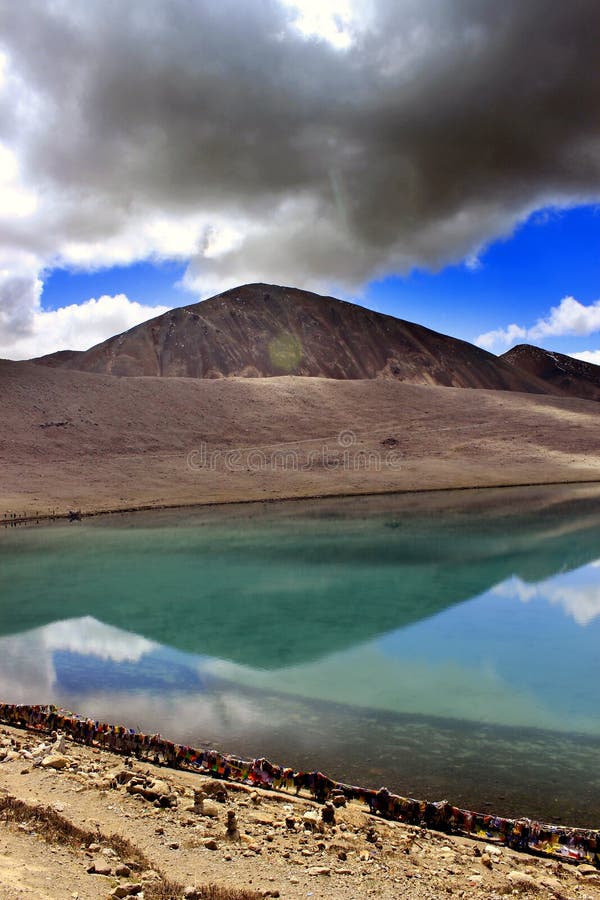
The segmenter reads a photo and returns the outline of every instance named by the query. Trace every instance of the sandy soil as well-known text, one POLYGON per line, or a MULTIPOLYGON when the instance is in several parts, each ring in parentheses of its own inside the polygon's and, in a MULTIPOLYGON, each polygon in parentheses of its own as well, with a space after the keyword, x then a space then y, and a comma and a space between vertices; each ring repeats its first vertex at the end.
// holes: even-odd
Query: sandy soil
POLYGON ((496 898, 508 895, 533 895, 544 898, 600 899, 600 875, 590 869, 514 852, 502 847, 384 821, 369 815, 356 803, 336 810, 334 824, 323 824, 320 807, 307 798, 224 784, 225 794, 218 803, 212 789, 223 790, 223 782, 214 782, 198 774, 168 770, 77 745, 67 740, 59 755, 65 768, 43 767, 52 753, 49 738, 5 727, 0 730, 0 804, 20 802, 16 815, 0 814, 0 899, 29 898, 48 900, 105 898, 137 884, 138 897, 184 896, 175 886, 168 893, 156 893, 164 877, 199 898, 206 884, 249 889, 259 896, 347 900, 367 897, 433 899, 451 895, 463 898, 496 898), (65 826, 83 829, 87 837, 54 834, 43 838, 43 818, 33 813, 42 807, 58 813, 65 826), (173 805, 166 809, 131 791, 138 785, 155 785, 160 778, 160 793, 167 791, 173 805), (234 813, 238 832, 227 837, 227 822, 229 814, 234 813), (119 837, 129 841, 125 859, 119 837), (198 802, 198 790, 206 797, 198 802))
POLYGON ((231 379, 122 378, 50 369, 27 363, 0 362, 0 513, 63 513, 69 509, 96 510, 292 497, 517 484, 594 481, 600 479, 600 417, 595 402, 518 393, 413 385, 386 380, 346 381, 307 378, 231 379))

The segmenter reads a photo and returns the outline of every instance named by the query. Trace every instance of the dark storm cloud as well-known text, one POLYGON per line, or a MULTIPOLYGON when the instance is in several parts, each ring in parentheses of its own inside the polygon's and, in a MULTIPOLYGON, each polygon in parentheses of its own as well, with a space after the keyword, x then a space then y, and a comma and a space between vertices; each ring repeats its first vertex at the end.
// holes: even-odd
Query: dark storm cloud
POLYGON ((30 277, 20 277, 16 276, 3 279, 2 288, 2 301, 0 305, 0 335, 5 329, 17 338, 27 334, 32 326, 33 310, 37 301, 41 285, 37 280, 30 277))
POLYGON ((273 0, 231 2, 77 0, 54 2, 27 0, 0 6, 0 43, 9 60, 9 93, 0 94, 0 139, 17 152, 23 180, 44 199, 36 216, 0 233, 0 237, 44 258, 69 257, 70 242, 101 246, 127 245, 131 256, 148 252, 148 244, 137 250, 132 234, 152 216, 182 217, 199 213, 241 230, 235 248, 208 259, 199 248, 188 274, 202 290, 257 279, 358 288, 370 276, 463 258, 537 207, 598 198, 600 181, 600 18, 595 0, 488 0, 377 0, 357 11, 353 43, 346 51, 301 35, 292 26, 293 14, 273 0))

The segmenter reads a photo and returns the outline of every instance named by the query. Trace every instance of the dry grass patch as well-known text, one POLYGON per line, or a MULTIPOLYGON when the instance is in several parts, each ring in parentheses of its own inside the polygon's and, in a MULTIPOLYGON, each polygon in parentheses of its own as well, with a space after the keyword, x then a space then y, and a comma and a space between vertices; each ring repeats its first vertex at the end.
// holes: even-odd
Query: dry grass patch
MULTIPOLYGON (((112 849, 120 858, 140 871, 150 869, 157 873, 159 879, 144 886, 144 896, 149 900, 181 900, 184 896, 184 886, 170 879, 153 864, 137 846, 127 839, 118 835, 106 836, 98 830, 94 831, 79 827, 52 808, 38 804, 29 804, 9 795, 0 797, 0 821, 7 824, 27 826, 49 843, 59 843, 70 847, 78 851, 92 843, 100 843, 112 849)), ((261 896, 258 892, 209 884, 196 888, 203 900, 258 900, 261 896)))

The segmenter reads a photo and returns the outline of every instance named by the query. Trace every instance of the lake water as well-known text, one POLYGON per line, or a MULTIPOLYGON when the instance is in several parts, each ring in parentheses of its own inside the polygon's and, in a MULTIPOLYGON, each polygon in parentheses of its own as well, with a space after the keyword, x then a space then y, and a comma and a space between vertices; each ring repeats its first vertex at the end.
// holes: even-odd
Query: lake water
POLYGON ((54 703, 83 714, 162 734, 171 739, 322 771, 338 779, 430 800, 444 799, 469 808, 597 827, 600 820, 600 494, 562 491, 471 492, 436 498, 384 497, 125 515, 0 533, 0 701, 54 703))

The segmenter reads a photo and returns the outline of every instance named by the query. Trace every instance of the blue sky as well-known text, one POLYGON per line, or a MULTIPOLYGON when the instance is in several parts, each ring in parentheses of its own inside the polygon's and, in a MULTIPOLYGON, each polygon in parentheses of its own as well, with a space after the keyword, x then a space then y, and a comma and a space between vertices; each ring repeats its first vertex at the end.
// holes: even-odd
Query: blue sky
MULTIPOLYGON (((417 271, 407 278, 390 278, 370 285, 365 296, 368 304, 380 311, 399 316, 473 342, 481 334, 513 323, 530 326, 543 317, 566 296, 573 296, 587 306, 600 298, 600 210, 592 205, 568 210, 542 210, 534 214, 507 239, 494 242, 479 256, 479 266, 470 267, 463 263, 445 268, 437 273, 417 271)), ((600 344, 600 336, 547 336, 543 344, 549 349, 567 353, 587 350, 600 344)), ((500 352, 507 348, 499 346, 494 349, 500 352)))
POLYGON ((197 299, 180 285, 186 266, 180 262, 158 261, 160 262, 140 262, 127 266, 115 266, 94 271, 84 271, 58 268, 47 273, 41 297, 41 305, 44 310, 52 311, 71 304, 80 304, 92 297, 96 298, 105 295, 111 296, 125 294, 132 300, 151 307, 162 305, 172 307, 185 305, 197 299))
MULTIPOLYGON (((495 241, 482 251, 476 261, 447 266, 438 271, 415 269, 408 277, 392 276, 369 283, 358 297, 340 290, 339 295, 381 312, 410 320, 469 341, 475 341, 481 334, 515 323, 528 328, 547 315, 564 297, 572 296, 587 307, 600 298, 600 207, 588 205, 567 210, 547 209, 536 212, 508 238, 495 241)), ((43 309, 50 311, 105 295, 125 294, 128 298, 145 306, 180 306, 195 302, 198 297, 181 285, 186 269, 186 261, 137 263, 129 266, 115 266, 91 272, 57 269, 46 274, 41 300, 43 309)), ((600 334, 549 335, 542 340, 532 341, 553 350, 570 353, 594 350, 600 346, 600 334)), ((495 352, 503 352, 509 344, 498 343, 491 348, 495 352)))

